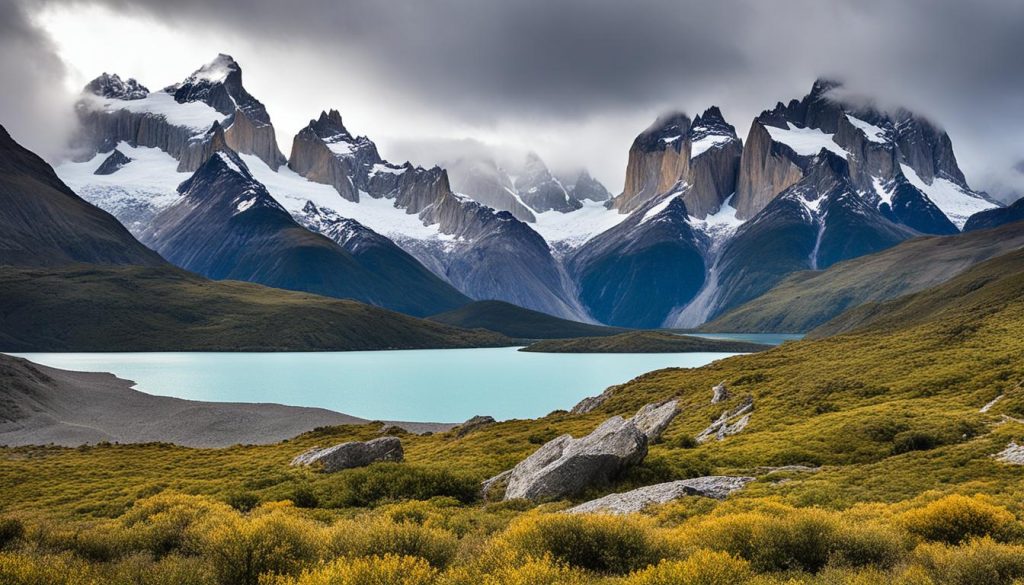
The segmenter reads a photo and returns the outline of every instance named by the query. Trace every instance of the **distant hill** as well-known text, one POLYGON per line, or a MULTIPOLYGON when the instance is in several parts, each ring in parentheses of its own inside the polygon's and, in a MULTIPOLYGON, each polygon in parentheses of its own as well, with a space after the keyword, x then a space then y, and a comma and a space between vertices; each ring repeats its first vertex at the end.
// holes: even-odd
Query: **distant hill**
POLYGON ((0 265, 39 266, 54 266, 73 263, 160 265, 163 261, 159 255, 142 245, 112 216, 80 198, 60 180, 49 165, 39 157, 21 146, 0 125, 0 265))
POLYGON ((173 267, 104 267, 80 265, 57 269, 27 269, 0 267, 0 351, 19 352, 46 351, 323 351, 508 346, 512 340, 487 331, 468 331, 359 303, 233 281, 212 281, 173 267))
POLYGON ((996 229, 952 236, 917 238, 881 252, 837 264, 824 271, 795 273, 766 293, 701 327, 701 331, 794 333, 809 331, 850 309, 864 303, 888 300, 942 283, 981 262, 1024 247, 1024 223, 1013 223, 996 229))
POLYGON ((910 328, 925 323, 940 323, 948 336, 959 339, 968 338, 982 321, 992 316, 1006 320, 1008 307, 1019 303, 1024 296, 1024 250, 1017 250, 982 263, 943 284, 889 301, 878 303, 867 303, 845 313, 812 331, 807 337, 814 339, 850 332, 865 333, 882 333, 910 328))
POLYGON ((429 317, 430 320, 467 329, 481 328, 496 332, 510 337, 526 339, 544 339, 607 336, 624 332, 626 329, 601 326, 583 323, 560 318, 500 301, 477 301, 456 309, 429 317))
POLYGON ((519 350, 527 352, 566 353, 663 353, 706 352, 732 352, 743 353, 760 351, 770 349, 770 346, 746 342, 710 339, 681 335, 658 331, 634 331, 605 337, 587 337, 568 339, 556 339, 539 341, 519 350))

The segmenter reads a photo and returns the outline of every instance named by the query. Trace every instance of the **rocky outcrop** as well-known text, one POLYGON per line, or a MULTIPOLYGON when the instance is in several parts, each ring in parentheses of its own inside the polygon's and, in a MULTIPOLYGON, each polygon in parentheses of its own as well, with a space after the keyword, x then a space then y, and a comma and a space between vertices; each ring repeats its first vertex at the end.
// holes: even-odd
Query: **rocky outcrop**
POLYGON ((1011 441, 1005 449, 993 456, 1001 462, 1013 465, 1024 465, 1024 446, 1018 445, 1015 441, 1011 441))
POLYGON ((95 175, 109 175, 115 173, 133 160, 119 150, 115 149, 101 164, 94 172, 95 175))
POLYGON ((495 424, 496 420, 490 416, 482 416, 478 415, 470 418, 459 426, 456 430, 456 437, 460 438, 487 426, 495 424))
POLYGON ((590 175, 588 171, 584 168, 571 184, 571 188, 568 193, 574 200, 581 201, 588 200, 598 202, 603 202, 611 199, 612 195, 602 183, 590 175))
POLYGON ((582 207, 582 203, 570 195, 566 189, 551 173, 539 156, 531 152, 527 157, 522 173, 515 182, 515 188, 522 201, 534 211, 541 213, 552 210, 567 213, 582 207))
POLYGON ((607 389, 599 395, 587 397, 581 400, 570 410, 570 414, 587 414, 593 411, 606 402, 610 398, 615 387, 614 386, 607 389))
POLYGON ((720 476, 707 476, 692 479, 676 481, 648 486, 626 492, 611 494, 595 500, 589 501, 569 509, 567 513, 602 513, 621 514, 638 513, 651 505, 664 504, 688 496, 695 496, 719 499, 723 499, 733 492, 740 490, 756 478, 750 477, 720 476))
POLYGON ((714 439, 720 441, 726 437, 741 432, 748 424, 754 408, 753 397, 746 397, 740 405, 725 411, 709 426, 696 436, 696 442, 701 443, 714 439))
POLYGON ((534 500, 554 499, 574 495, 589 487, 606 483, 619 475, 628 468, 641 462, 647 454, 648 443, 656 439, 675 415, 677 407, 674 401, 660 407, 646 406, 632 419, 627 420, 617 416, 608 419, 587 436, 577 439, 569 435, 563 435, 547 443, 512 469, 508 477, 505 499, 520 498, 534 500))
POLYGON ((109 74, 105 72, 85 86, 84 91, 100 97, 123 100, 134 100, 143 99, 149 95, 149 90, 132 77, 124 81, 116 74, 109 74))
POLYGON ((349 442, 322 449, 315 447, 295 457, 291 462, 291 466, 308 466, 319 465, 321 470, 326 473, 330 473, 348 469, 367 466, 373 463, 386 461, 399 462, 403 460, 404 454, 400 439, 389 436, 375 439, 365 442, 349 442))
POLYGON ((676 112, 663 115, 635 139, 630 149, 623 192, 613 200, 613 207, 625 213, 635 210, 651 199, 670 190, 688 175, 690 155, 689 142, 686 138, 691 122, 690 118, 682 113, 676 112))
POLYGON ((98 152, 107 152, 122 141, 134 146, 159 148, 179 161, 178 172, 194 172, 207 160, 212 150, 207 143, 212 136, 211 126, 216 122, 224 127, 226 143, 237 152, 256 155, 275 170, 286 161, 277 146, 275 132, 264 106, 243 88, 241 67, 229 56, 219 55, 215 60, 199 69, 182 82, 152 93, 132 79, 123 82, 117 75, 103 74, 86 86, 75 108, 81 127, 74 144, 86 158, 98 152))
POLYGON ((729 399, 731 395, 724 381, 712 388, 713 394, 711 401, 711 404, 716 404, 729 399))

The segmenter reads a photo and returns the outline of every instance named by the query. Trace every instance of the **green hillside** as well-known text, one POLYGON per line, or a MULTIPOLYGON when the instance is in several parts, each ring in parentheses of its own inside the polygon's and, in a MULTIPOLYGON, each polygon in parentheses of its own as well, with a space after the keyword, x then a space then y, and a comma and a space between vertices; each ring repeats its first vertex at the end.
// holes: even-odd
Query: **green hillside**
POLYGON ((746 342, 709 339, 698 337, 681 335, 658 331, 635 331, 604 337, 587 337, 567 339, 558 339, 538 341, 519 350, 529 352, 568 353, 662 353, 685 352, 753 352, 768 349, 770 346, 746 342))
POLYGON ((0 316, 0 351, 16 352, 49 351, 315 351, 470 347, 511 345, 511 340, 490 332, 469 331, 407 316, 357 302, 334 299, 234 281, 212 281, 173 267, 103 267, 83 265, 64 268, 28 269, 0 266, 0 306, 6 308, 0 316))
POLYGON ((430 317, 434 321, 468 329, 481 328, 500 333, 509 337, 525 339, 543 339, 604 336, 613 335, 626 331, 625 329, 588 324, 556 317, 544 313, 523 308, 513 304, 501 301, 477 301, 456 309, 430 317))
POLYGON ((1015 223, 995 229, 953 236, 917 238, 881 252, 838 264, 824 271, 795 273, 763 295, 727 313, 702 327, 701 331, 799 333, 806 332, 863 303, 884 301, 940 284, 981 262, 1024 247, 1024 223, 1015 223))
POLYGON ((941 287, 877 309, 856 331, 828 338, 802 341, 692 369, 662 369, 613 388, 607 400, 588 415, 557 412, 541 419, 498 422, 462 436, 454 431, 425 436, 401 435, 407 461, 329 474, 288 466, 290 459, 312 446, 379 437, 379 425, 328 427, 273 445, 196 450, 168 445, 103 445, 77 449, 33 447, 0 450, 0 546, 0 581, 7 583, 107 584, 149 583, 314 585, 585 584, 823 584, 1013 585, 1024 578, 1023 468, 992 457, 1024 434, 1024 255, 1021 251, 981 265, 941 287), (481 503, 477 482, 510 467, 563 432, 579 437, 613 415, 630 415, 643 405, 672 398, 679 400, 681 412, 643 462, 610 486, 598 487, 571 501, 481 503), (723 501, 688 497, 626 516, 560 514, 571 503, 644 485, 710 474, 749 475, 758 479, 723 501), (749 399, 754 401, 749 425, 737 434, 699 444, 693 438, 723 411, 749 399), (712 386, 725 382, 732 397, 711 405, 712 386))

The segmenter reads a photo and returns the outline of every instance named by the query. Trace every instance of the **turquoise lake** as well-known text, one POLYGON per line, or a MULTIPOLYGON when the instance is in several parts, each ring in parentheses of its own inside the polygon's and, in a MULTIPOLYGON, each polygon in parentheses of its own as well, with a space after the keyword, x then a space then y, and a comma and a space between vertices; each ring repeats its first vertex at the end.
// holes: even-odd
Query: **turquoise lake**
POLYGON ((609 386, 629 380, 645 372, 666 367, 697 367, 735 354, 724 353, 632 354, 551 354, 518 352, 516 348, 288 353, 41 353, 15 354, 39 363, 68 370, 109 372, 137 383, 135 389, 149 393, 202 401, 265 402, 325 408, 369 419, 433 422, 458 422, 480 413, 500 419, 540 417, 556 409, 569 409, 583 397, 598 394, 609 386))

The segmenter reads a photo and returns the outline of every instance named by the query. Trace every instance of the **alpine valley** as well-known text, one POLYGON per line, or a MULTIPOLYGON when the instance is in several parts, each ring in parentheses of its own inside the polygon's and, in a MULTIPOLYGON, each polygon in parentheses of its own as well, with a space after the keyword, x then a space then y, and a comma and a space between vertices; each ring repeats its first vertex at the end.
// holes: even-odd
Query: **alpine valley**
POLYGON ((669 3, 652 13, 639 3, 420 2, 0 1, 0 326, 0 585, 1023 585, 1024 567, 1024 208, 1012 174, 984 173, 980 162, 1021 159, 1004 103, 1019 103, 1020 7, 919 1, 911 18, 898 18, 910 2, 749 2, 669 3), (267 60, 245 66, 223 53, 185 76, 206 37, 236 52, 255 45, 267 60), (187 62, 163 90, 112 72, 94 76, 97 58, 123 64, 139 77, 187 62), (728 120, 740 103, 793 84, 807 94, 728 120), (57 69, 68 89, 63 115, 34 87, 57 69), (873 98, 813 72, 830 64, 885 94, 873 98), (621 152, 622 185, 605 184, 604 148, 621 152), (420 102, 364 136, 371 112, 420 102), (347 101, 296 113, 303 92, 347 101), (909 97, 928 117, 891 104, 909 97), (356 107, 382 95, 402 96, 367 109, 356 107), (939 71, 942 92, 921 100, 939 71), (45 109, 47 124, 26 122, 45 109))

